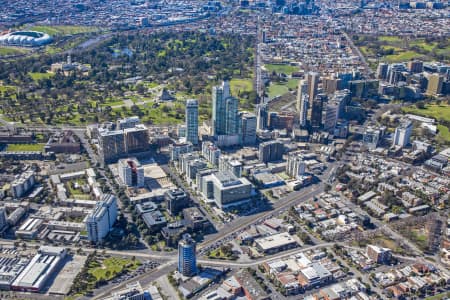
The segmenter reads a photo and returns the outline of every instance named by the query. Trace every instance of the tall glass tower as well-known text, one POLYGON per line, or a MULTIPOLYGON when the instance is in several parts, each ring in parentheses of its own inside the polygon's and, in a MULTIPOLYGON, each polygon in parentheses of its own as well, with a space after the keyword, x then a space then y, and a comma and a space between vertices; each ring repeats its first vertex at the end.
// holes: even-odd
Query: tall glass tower
POLYGON ((197 100, 193 99, 189 99, 186 103, 185 122, 186 120, 186 140, 194 145, 198 145, 198 128, 199 124, 198 123, 198 104, 197 100))
POLYGON ((197 273, 196 256, 196 243, 189 234, 184 234, 182 239, 179 241, 178 248, 178 270, 182 275, 191 277, 197 273))

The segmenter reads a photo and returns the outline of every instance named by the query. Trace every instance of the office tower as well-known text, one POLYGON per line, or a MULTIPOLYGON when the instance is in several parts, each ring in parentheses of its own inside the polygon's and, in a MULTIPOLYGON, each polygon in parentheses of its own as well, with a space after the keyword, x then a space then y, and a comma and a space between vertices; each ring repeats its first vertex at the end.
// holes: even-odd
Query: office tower
POLYGON ((388 69, 389 65, 386 63, 382 62, 378 65, 376 73, 376 78, 379 79, 385 80, 387 77, 388 69))
POLYGON ((407 67, 410 72, 413 73, 419 73, 423 72, 423 62, 418 60, 412 60, 407 63, 407 67))
POLYGON ((328 78, 323 78, 323 89, 326 94, 332 94, 337 91, 341 89, 341 79, 332 77, 326 77, 328 78))
POLYGON ((222 156, 219 160, 219 171, 228 171, 232 173, 237 177, 241 177, 242 176, 242 172, 243 166, 241 162, 228 156, 222 156))
POLYGON ((231 96, 229 83, 228 81, 224 81, 221 86, 217 86, 213 87, 212 96, 213 108, 212 117, 213 133, 215 136, 228 135, 237 135, 238 133, 239 120, 238 109, 239 100, 231 96))
POLYGON ((193 99, 189 99, 186 103, 186 111, 185 115, 186 129, 186 140, 194 145, 198 145, 198 104, 197 100, 193 99))
POLYGON ((276 140, 274 141, 270 141, 262 143, 259 146, 259 154, 258 156, 259 160, 265 163, 273 161, 276 161, 281 160, 284 153, 284 146, 282 142, 276 140))
POLYGON ((268 124, 268 118, 269 120, 268 111, 268 105, 266 104, 258 104, 257 107, 257 129, 260 130, 264 130, 267 128, 268 124))
POLYGON ((308 101, 309 97, 308 94, 302 94, 301 97, 299 105, 299 122, 300 128, 305 128, 308 122, 308 101))
POLYGON ((309 72, 307 75, 307 84, 308 88, 309 102, 312 103, 316 96, 317 95, 318 85, 320 78, 319 73, 315 72, 309 72))
POLYGON ((145 180, 144 173, 144 169, 136 158, 131 158, 127 159, 120 159, 118 162, 118 169, 119 177, 124 184, 131 187, 143 187, 145 180))
POLYGON ((386 79, 389 83, 394 85, 398 83, 398 82, 405 81, 406 77, 405 79, 404 73, 408 71, 407 70, 404 64, 400 63, 398 64, 392 64, 388 66, 387 74, 387 78, 386 79))
POLYGON ((313 131, 317 131, 321 128, 322 122, 322 116, 323 104, 327 99, 326 95, 324 94, 320 94, 315 97, 313 103, 312 101, 311 118, 311 126, 313 130, 313 131))
POLYGON ((101 201, 97 202, 95 207, 93 211, 87 216, 86 221, 86 227, 88 234, 88 240, 95 243, 101 243, 110 231, 115 223, 117 216, 117 201, 115 196, 110 194, 104 194, 101 201))
POLYGON ((6 208, 4 207, 0 207, 0 230, 1 230, 7 226, 7 219, 6 208))
POLYGON ((328 101, 325 106, 323 110, 322 121, 323 126, 323 130, 326 131, 334 130, 335 127, 337 122, 338 117, 339 107, 338 103, 334 101, 328 101))
POLYGON ((302 105, 302 98, 306 95, 308 94, 308 86, 306 80, 300 80, 298 84, 296 104, 296 111, 300 113, 302 105))
POLYGON ((217 166, 219 162, 219 159, 221 155, 221 151, 214 143, 210 142, 203 142, 202 145, 202 156, 212 164, 215 166, 217 166))
POLYGON ((214 135, 226 135, 226 120, 227 116, 226 111, 226 100, 230 95, 230 87, 228 81, 224 81, 221 86, 217 86, 213 87, 212 92, 212 124, 214 132, 213 131, 214 135))
POLYGON ((400 126, 396 128, 393 139, 393 143, 392 146, 397 146, 404 147, 408 145, 410 141, 410 137, 412 133, 413 127, 412 122, 408 121, 404 121, 400 126))
POLYGON ((226 116, 226 128, 225 135, 234 135, 238 134, 239 117, 238 110, 238 106, 239 100, 236 98, 232 97, 228 97, 226 100, 226 106, 225 104, 226 112, 225 110, 226 116))
POLYGON ((274 129, 285 129, 292 132, 294 123, 295 116, 293 112, 285 111, 283 111, 278 113, 276 112, 271 112, 269 115, 269 128, 274 129))
POLYGON ((111 130, 107 128, 100 128, 98 133, 99 147, 99 152, 102 159, 103 163, 111 163, 122 157, 128 153, 133 153, 147 151, 149 146, 149 136, 148 129, 142 124, 135 124, 139 121, 137 117, 131 117, 117 122, 117 126, 122 129, 116 130, 111 130))
POLYGON ((240 129, 241 141, 242 145, 255 145, 256 141, 256 140, 257 118, 255 114, 247 112, 241 112, 239 115, 240 124, 239 129, 240 129))
POLYGON ((185 208, 189 207, 189 198, 187 194, 181 189, 173 189, 165 192, 164 196, 166 207, 166 208, 170 213, 172 215, 176 215, 180 212, 185 208))
POLYGON ((297 94, 297 104, 296 108, 298 113, 299 113, 299 123, 301 128, 302 128, 306 127, 307 123, 307 119, 308 101, 309 97, 308 92, 308 86, 306 81, 304 80, 300 80, 299 82, 297 94))
POLYGON ((252 195, 252 184, 244 177, 239 178, 229 171, 221 171, 203 176, 200 179, 201 192, 205 198, 214 200, 217 206, 222 209, 231 207, 240 203, 251 199, 252 195))
POLYGON ((149 146, 149 133, 147 128, 144 124, 139 124, 132 128, 127 128, 123 130, 125 138, 125 152, 130 153, 143 152, 148 150, 149 146))
POLYGON ((297 178, 297 177, 305 174, 306 170, 306 164, 304 160, 302 155, 298 154, 291 154, 293 155, 289 155, 287 163, 286 172, 287 175, 293 178, 297 178))
POLYGON ((370 149, 375 149, 378 145, 380 138, 381 138, 380 129, 372 127, 366 127, 363 134, 363 143, 370 149))
POLYGON ((116 130, 112 131, 105 129, 107 130, 99 130, 99 149, 100 155, 102 159, 105 163, 108 163, 118 159, 122 154, 126 153, 124 137, 124 134, 122 130, 116 130))
POLYGON ((197 273, 196 256, 196 243, 189 234, 184 234, 182 239, 179 241, 178 248, 178 270, 182 275, 190 277, 197 273))
POLYGON ((116 122, 116 128, 117 130, 121 130, 129 128, 133 128, 137 125, 140 124, 140 120, 138 116, 134 116, 122 119, 121 119, 116 122))
POLYGON ((436 73, 435 74, 431 74, 428 78, 428 81, 426 93, 429 95, 436 96, 440 94, 441 94, 442 90, 443 82, 443 76, 440 75, 436 73))

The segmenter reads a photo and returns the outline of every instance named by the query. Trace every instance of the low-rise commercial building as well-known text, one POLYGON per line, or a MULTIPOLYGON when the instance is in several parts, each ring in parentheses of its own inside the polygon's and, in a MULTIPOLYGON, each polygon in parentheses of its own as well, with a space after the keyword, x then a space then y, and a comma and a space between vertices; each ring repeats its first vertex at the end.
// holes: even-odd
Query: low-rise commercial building
POLYGON ((280 233, 276 234, 266 237, 260 238, 255 240, 255 244, 258 249, 262 252, 266 254, 270 254, 294 248, 299 246, 296 240, 288 233, 280 233))

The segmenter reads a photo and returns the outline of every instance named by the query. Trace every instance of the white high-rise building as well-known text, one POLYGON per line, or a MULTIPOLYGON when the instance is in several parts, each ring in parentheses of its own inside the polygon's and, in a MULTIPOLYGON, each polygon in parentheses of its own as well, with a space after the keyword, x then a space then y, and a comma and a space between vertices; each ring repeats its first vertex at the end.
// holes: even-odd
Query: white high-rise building
POLYGON ((304 95, 307 95, 308 93, 308 85, 306 80, 300 80, 298 84, 297 96, 296 107, 297 112, 300 112, 301 110, 304 95))
POLYGON ((221 151, 214 143, 210 142, 203 142, 202 145, 202 156, 206 158, 209 162, 215 166, 219 165, 219 160, 221 153, 221 151))
POLYGON ((334 130, 335 127, 337 122, 339 109, 337 102, 329 101, 325 106, 322 117, 323 130, 327 131, 332 130, 334 130))
POLYGON ((407 146, 410 142, 410 137, 412 133, 413 127, 412 122, 408 121, 406 121, 396 128, 393 139, 393 143, 392 146, 398 146, 403 147, 407 146))
POLYGON ((92 212, 87 216, 86 221, 86 227, 88 235, 88 240, 92 242, 97 243, 102 242, 112 228, 116 220, 117 216, 117 200, 115 196, 110 194, 104 194, 102 200, 98 202, 96 206, 92 212))
POLYGON ((306 164, 302 156, 302 155, 297 154, 293 154, 288 157, 288 158, 286 170, 286 174, 290 176, 290 177, 297 178, 297 177, 305 174, 306 170, 306 164))
POLYGON ((189 99, 186 103, 186 111, 185 115, 186 125, 186 140, 194 145, 198 145, 198 104, 197 100, 193 99, 189 99))
POLYGON ((118 163, 118 169, 119 177, 123 183, 129 186, 139 187, 143 187, 145 182, 144 173, 144 169, 136 158, 130 158, 128 159, 120 159, 118 163))

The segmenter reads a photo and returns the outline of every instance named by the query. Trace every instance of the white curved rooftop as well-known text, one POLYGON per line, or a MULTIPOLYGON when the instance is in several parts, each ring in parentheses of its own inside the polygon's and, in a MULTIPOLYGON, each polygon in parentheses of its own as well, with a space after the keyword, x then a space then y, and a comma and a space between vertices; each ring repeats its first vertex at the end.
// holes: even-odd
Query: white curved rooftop
POLYGON ((6 45, 17 46, 30 46, 28 47, 41 46, 49 43, 53 40, 51 36, 46 33, 35 31, 16 31, 0 36, 0 44, 6 45))

